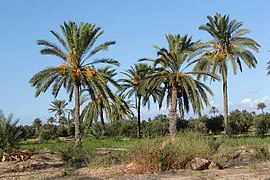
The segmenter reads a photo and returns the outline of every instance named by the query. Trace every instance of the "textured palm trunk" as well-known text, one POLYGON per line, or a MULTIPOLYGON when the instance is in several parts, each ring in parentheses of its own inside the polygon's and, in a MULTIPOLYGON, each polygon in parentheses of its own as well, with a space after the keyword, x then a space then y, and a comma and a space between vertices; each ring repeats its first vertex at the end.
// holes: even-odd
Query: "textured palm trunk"
POLYGON ((100 113, 99 111, 100 115, 101 127, 101 131, 103 137, 105 133, 105 125, 103 113, 102 108, 101 106, 99 109, 100 113))
POLYGON ((176 114, 177 108, 177 88, 173 86, 172 91, 171 103, 171 107, 169 117, 169 130, 171 138, 174 138, 176 134, 177 130, 176 128, 177 122, 177 118, 176 114))
POLYGON ((138 96, 138 107, 137 122, 137 138, 141 138, 141 120, 140 116, 141 104, 141 96, 138 96))
POLYGON ((226 135, 230 136, 230 132, 228 124, 228 98, 227 89, 228 91, 227 86, 227 81, 224 77, 223 80, 223 93, 224 109, 224 127, 225 135, 226 135))
POLYGON ((80 102, 79 87, 77 83, 74 83, 75 95, 75 146, 77 147, 81 146, 81 135, 80 118, 80 102))

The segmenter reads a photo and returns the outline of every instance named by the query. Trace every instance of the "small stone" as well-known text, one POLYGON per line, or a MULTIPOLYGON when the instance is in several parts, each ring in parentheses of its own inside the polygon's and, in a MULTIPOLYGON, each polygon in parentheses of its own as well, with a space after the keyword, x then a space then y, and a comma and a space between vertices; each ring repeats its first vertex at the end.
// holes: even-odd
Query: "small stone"
POLYGON ((221 166, 214 162, 211 162, 209 166, 208 165, 208 169, 215 170, 221 169, 221 166))
POLYGON ((201 158, 196 158, 192 160, 186 165, 187 170, 188 169, 195 170, 203 170, 207 169, 211 162, 209 160, 201 158))

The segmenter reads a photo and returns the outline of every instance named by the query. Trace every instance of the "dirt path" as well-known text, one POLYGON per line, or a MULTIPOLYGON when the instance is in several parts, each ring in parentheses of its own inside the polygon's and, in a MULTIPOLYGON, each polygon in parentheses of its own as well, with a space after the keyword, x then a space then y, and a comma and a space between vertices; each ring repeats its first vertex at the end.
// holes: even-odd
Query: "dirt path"
POLYGON ((158 179, 171 180, 202 180, 206 179, 213 180, 219 179, 224 180, 270 180, 270 161, 261 163, 244 166, 235 166, 235 167, 222 170, 207 170, 201 171, 181 170, 169 172, 165 174, 152 174, 136 175, 131 173, 127 166, 121 165, 104 168, 92 169, 94 168, 82 168, 74 170, 65 168, 64 164, 53 154, 45 154, 41 155, 37 155, 29 160, 22 162, 0 162, 0 179, 23 179, 38 179, 69 179, 73 180, 78 179, 101 179, 124 180, 128 179, 135 180, 154 180, 158 179))

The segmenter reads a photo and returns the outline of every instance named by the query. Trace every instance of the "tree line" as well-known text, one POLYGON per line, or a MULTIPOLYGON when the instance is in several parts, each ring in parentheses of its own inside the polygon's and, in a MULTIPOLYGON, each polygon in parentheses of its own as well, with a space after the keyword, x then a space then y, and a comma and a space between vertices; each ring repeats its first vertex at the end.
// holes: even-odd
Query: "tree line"
POLYGON ((110 58, 106 58, 94 59, 94 55, 109 48, 117 42, 115 41, 107 41, 96 46, 96 41, 104 32, 101 28, 93 24, 87 23, 80 23, 78 26, 75 22, 69 21, 60 26, 61 31, 61 35, 52 30, 50 31, 57 41, 57 44, 46 40, 38 40, 37 44, 43 47, 40 52, 43 55, 52 55, 58 57, 63 62, 59 66, 46 68, 33 76, 30 81, 31 86, 36 89, 35 96, 39 96, 42 92, 46 92, 51 87, 52 93, 56 98, 61 88, 66 89, 69 99, 74 98, 75 105, 73 110, 74 118, 76 146, 80 146, 81 142, 81 136, 82 124, 87 124, 89 129, 98 118, 101 123, 102 134, 105 133, 105 115, 107 120, 113 123, 117 120, 129 119, 135 116, 131 110, 132 108, 136 108, 137 129, 136 136, 141 138, 141 119, 140 114, 141 106, 150 106, 151 100, 159 105, 160 109, 165 102, 169 111, 168 117, 169 127, 169 134, 173 139, 177 131, 177 125, 178 119, 183 121, 186 113, 192 112, 200 116, 203 108, 209 105, 208 97, 215 94, 205 83, 206 80, 222 82, 224 107, 223 122, 226 136, 232 134, 228 121, 228 70, 230 65, 235 75, 237 74, 239 68, 241 72, 243 63, 250 69, 256 67, 257 60, 252 52, 259 52, 260 45, 254 40, 245 36, 251 31, 242 27, 244 22, 240 22, 235 19, 231 20, 229 15, 223 15, 216 13, 213 17, 207 16, 208 22, 198 28, 206 32, 213 38, 206 42, 198 40, 193 40, 191 36, 187 35, 178 35, 166 34, 167 47, 161 47, 154 45, 157 53, 157 57, 151 58, 140 58, 139 62, 126 71, 122 72, 125 78, 118 80, 115 79, 116 71, 113 67, 121 65, 117 60, 110 58), (111 87, 118 89, 114 93, 111 87), (101 64, 106 64, 102 68, 101 64), (130 101, 133 96, 134 101, 130 101))

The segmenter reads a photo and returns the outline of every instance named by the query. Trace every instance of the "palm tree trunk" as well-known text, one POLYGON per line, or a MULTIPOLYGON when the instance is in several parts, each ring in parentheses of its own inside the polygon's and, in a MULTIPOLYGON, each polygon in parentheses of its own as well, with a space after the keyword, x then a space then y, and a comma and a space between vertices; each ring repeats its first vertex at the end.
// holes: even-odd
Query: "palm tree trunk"
POLYGON ((101 127, 101 131, 103 137, 105 133, 105 125, 103 113, 102 108, 101 106, 99 109, 100 113, 99 111, 100 115, 101 127))
POLYGON ((223 76, 223 91, 224 107, 224 127, 225 135, 231 136, 230 135, 230 131, 228 125, 228 101, 227 86, 227 81, 223 76))
POLYGON ((176 112, 177 110, 177 88, 174 86, 173 85, 172 92, 171 103, 171 107, 169 117, 169 130, 171 138, 174 138, 176 134, 177 130, 176 128, 177 122, 176 112))
POLYGON ((77 147, 81 146, 81 135, 80 118, 80 101, 79 88, 78 83, 75 82, 74 84, 75 94, 75 147, 77 147))
POLYGON ((141 138, 141 120, 140 116, 141 104, 141 96, 138 96, 138 105, 137 114, 138 112, 137 117, 137 138, 141 138))

